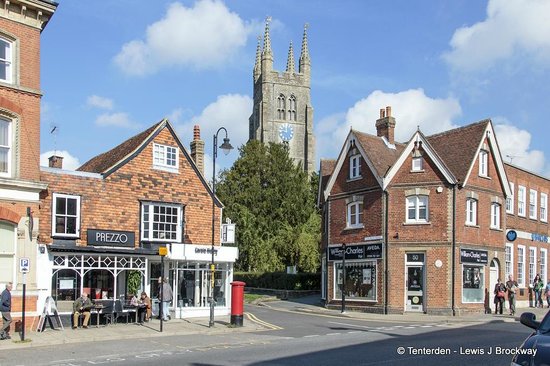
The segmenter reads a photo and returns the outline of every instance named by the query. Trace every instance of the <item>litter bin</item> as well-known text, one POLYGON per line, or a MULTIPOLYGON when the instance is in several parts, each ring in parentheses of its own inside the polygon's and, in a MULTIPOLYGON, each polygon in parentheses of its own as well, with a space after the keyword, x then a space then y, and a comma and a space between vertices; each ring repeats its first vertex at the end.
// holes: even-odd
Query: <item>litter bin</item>
POLYGON ((152 300, 152 316, 154 317, 158 317, 159 315, 159 303, 160 303, 159 299, 155 298, 153 299, 152 300))
POLYGON ((243 327, 243 314, 244 292, 244 287, 246 283, 239 281, 235 281, 231 283, 232 288, 231 307, 231 316, 230 320, 232 325, 239 327, 243 327))

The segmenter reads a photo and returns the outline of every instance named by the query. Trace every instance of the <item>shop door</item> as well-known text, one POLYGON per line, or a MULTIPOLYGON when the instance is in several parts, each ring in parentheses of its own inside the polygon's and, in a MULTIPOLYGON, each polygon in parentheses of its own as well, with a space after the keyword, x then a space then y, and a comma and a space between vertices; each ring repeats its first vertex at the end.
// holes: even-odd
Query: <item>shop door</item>
POLYGON ((424 312, 424 265, 407 265, 406 268, 407 277, 406 290, 406 311, 413 312, 424 312))

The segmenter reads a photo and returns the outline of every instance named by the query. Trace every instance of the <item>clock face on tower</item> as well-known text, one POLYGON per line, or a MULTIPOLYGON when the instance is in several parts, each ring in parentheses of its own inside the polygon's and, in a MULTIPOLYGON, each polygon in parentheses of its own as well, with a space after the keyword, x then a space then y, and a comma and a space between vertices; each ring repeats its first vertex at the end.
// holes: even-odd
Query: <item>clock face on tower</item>
POLYGON ((279 128, 279 136, 281 140, 286 142, 290 141, 293 137, 294 131, 293 132, 293 127, 292 125, 288 123, 283 123, 279 128))

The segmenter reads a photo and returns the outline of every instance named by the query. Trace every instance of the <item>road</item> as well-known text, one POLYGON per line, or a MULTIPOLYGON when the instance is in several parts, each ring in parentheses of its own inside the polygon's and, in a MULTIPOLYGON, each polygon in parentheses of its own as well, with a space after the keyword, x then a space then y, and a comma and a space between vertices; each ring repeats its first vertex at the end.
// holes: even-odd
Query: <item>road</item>
POLYGON ((511 356, 494 352, 514 349, 529 333, 529 329, 517 322, 467 323, 433 323, 427 318, 427 323, 395 323, 383 321, 379 322, 276 310, 249 306, 246 311, 252 315, 244 321, 255 319, 266 324, 266 330, 247 333, 236 332, 219 335, 204 335, 161 337, 82 344, 69 344, 55 347, 33 348, 4 352, 0 358, 0 365, 42 366, 111 365, 267 365, 271 366, 280 365, 443 365, 481 364, 485 366, 509 364, 511 356), (399 354, 401 346, 404 354, 399 354))

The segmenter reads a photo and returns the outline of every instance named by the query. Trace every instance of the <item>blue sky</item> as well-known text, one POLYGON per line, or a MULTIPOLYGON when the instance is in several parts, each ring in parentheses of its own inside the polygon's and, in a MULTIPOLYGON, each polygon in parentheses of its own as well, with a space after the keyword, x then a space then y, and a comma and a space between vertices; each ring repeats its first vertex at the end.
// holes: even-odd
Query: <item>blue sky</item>
MULTIPOLYGON (((351 1, 278 0, 174 1, 125 0, 107 1, 83 0, 60 0, 58 9, 42 35, 42 102, 41 163, 47 166, 47 158, 54 150, 65 156, 64 167, 72 169, 167 117, 175 126, 184 145, 189 146, 194 123, 201 125, 201 136, 206 144, 206 176, 211 177, 212 136, 219 126, 227 127, 233 146, 240 146, 248 140, 248 118, 252 109, 252 73, 258 36, 263 34, 265 17, 272 16, 271 35, 275 69, 284 71, 291 40, 298 60, 304 23, 309 23, 308 38, 312 69, 312 98, 318 158, 336 158, 349 128, 372 133, 381 108, 390 105, 397 121, 396 140, 406 142, 418 126, 426 135, 489 118, 493 120, 504 160, 550 177, 550 148, 548 143, 550 110, 550 0, 351 1)), ((239 154, 234 151, 228 157, 218 154, 217 167, 229 167, 239 154)))

